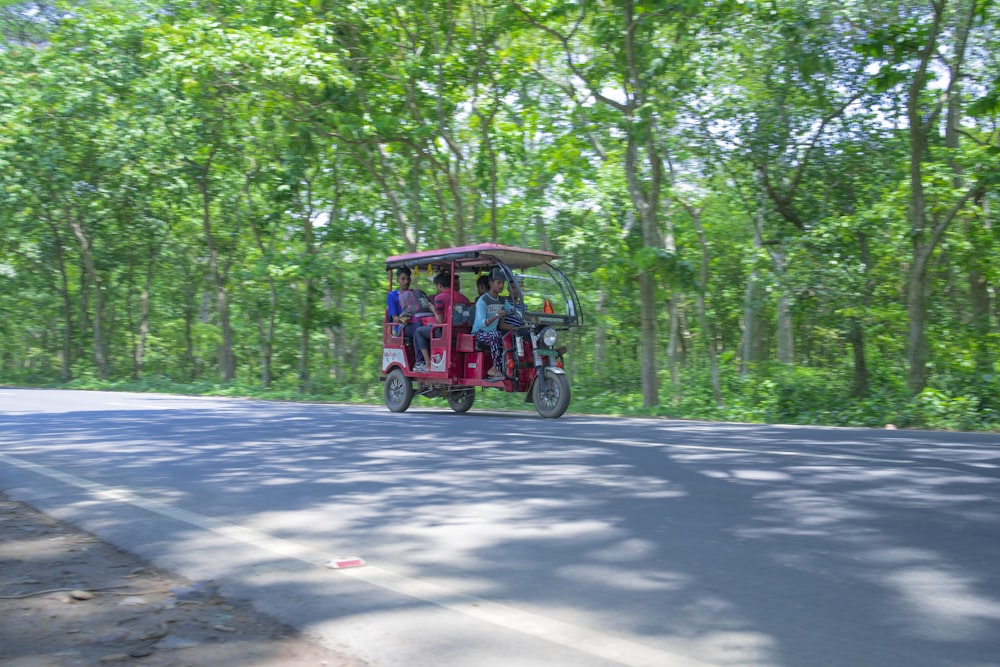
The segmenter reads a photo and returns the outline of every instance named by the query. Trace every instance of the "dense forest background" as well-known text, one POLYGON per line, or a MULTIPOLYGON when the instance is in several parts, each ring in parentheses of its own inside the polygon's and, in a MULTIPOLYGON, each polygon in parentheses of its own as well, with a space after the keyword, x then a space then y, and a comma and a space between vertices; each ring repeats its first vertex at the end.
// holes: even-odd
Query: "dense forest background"
POLYGON ((1000 7, 991 0, 371 0, 0 2, 0 382, 204 389, 377 400, 387 254, 488 241, 554 250, 580 293, 588 320, 570 344, 575 410, 806 423, 1000 428, 1000 301, 1000 7))

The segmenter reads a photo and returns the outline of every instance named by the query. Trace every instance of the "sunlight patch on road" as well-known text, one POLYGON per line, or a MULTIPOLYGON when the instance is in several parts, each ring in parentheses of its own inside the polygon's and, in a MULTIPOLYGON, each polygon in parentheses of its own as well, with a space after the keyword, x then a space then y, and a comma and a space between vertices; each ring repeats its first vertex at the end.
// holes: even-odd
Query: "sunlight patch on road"
POLYGON ((888 574, 883 581, 900 596, 908 623, 923 638, 932 638, 939 641, 961 641, 988 635, 1000 618, 1000 602, 975 593, 978 587, 969 578, 938 567, 926 566, 911 566, 888 574))

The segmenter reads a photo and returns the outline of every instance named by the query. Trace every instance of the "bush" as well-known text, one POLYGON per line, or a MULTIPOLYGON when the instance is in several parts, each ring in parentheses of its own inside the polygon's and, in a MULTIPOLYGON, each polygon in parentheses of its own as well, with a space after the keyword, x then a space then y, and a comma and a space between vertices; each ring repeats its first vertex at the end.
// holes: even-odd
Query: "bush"
POLYGON ((937 429, 958 430, 971 430, 981 423, 982 417, 978 409, 979 399, 974 397, 964 396, 952 396, 945 392, 931 388, 926 388, 913 400, 914 416, 920 426, 937 429))

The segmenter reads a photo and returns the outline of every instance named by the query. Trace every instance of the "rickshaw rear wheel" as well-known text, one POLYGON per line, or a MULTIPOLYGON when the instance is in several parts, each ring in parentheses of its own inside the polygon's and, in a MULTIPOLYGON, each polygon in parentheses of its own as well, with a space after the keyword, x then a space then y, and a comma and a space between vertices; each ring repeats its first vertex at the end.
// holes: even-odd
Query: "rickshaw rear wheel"
POLYGON ((569 380, 565 375, 559 373, 547 372, 544 378, 544 391, 542 387, 541 378, 536 378, 532 388, 532 400, 539 415, 546 418, 557 418, 563 415, 569 405, 571 396, 569 380))
POLYGON ((474 389, 463 389, 454 391, 448 393, 447 397, 447 401, 452 410, 457 413, 466 413, 471 407, 475 399, 475 393, 474 389))
POLYGON ((403 373, 401 369, 395 367, 388 375, 385 382, 384 391, 384 401, 387 408, 394 412, 405 412, 411 404, 414 395, 414 391, 412 383, 403 373))

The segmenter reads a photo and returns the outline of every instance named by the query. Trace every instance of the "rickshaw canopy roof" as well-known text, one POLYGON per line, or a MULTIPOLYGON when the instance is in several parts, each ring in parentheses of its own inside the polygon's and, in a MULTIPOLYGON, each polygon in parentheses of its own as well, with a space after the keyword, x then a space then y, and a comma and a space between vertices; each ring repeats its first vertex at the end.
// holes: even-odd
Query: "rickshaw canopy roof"
POLYGON ((521 269, 537 266, 557 258, 556 254, 546 251, 488 243, 410 253, 393 256, 386 259, 386 270, 393 270, 403 267, 412 267, 456 261, 460 267, 471 269, 491 265, 498 261, 512 268, 521 269))

